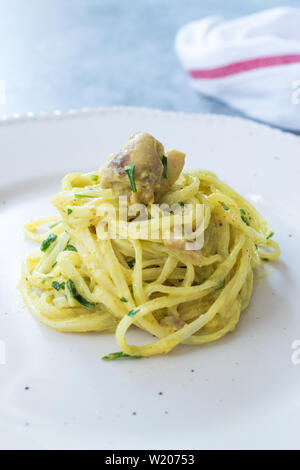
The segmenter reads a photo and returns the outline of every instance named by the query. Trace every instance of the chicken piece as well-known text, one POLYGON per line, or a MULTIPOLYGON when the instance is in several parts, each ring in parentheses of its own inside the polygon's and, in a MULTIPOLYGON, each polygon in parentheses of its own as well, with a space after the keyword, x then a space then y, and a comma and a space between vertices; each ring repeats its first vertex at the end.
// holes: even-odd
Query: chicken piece
POLYGON ((186 323, 181 319, 180 318, 175 316, 176 315, 167 315, 169 316, 165 316, 161 321, 161 323, 162 325, 170 327, 175 330, 178 330, 184 327, 186 323))
POLYGON ((147 204, 154 202, 154 194, 155 190, 159 185, 162 178, 163 170, 162 158, 164 154, 164 148, 162 144, 149 134, 145 133, 138 133, 131 137, 120 150, 117 154, 113 155, 111 159, 104 167, 101 172, 100 185, 105 188, 112 188, 117 195, 131 195, 131 201, 147 204), (125 170, 134 166, 134 172, 133 174, 137 192, 133 192, 131 183, 128 175, 125 170))
POLYGON ((130 138, 121 148, 119 152, 111 157, 109 161, 101 170, 100 185, 104 188, 112 188, 116 195, 126 195, 130 197, 132 203, 137 203, 150 204, 160 199, 168 190, 177 179, 182 170, 184 162, 184 155, 176 151, 172 151, 167 154, 167 178, 164 177, 164 171, 163 158, 165 154, 163 145, 152 136, 146 133, 137 133, 130 138), (135 192, 132 183, 126 170, 131 169, 136 190, 135 192))
POLYGON ((185 161, 185 154, 179 151, 175 150, 171 150, 166 153, 167 161, 167 178, 162 179, 158 188, 155 195, 158 202, 166 192, 167 193, 173 185, 177 180, 181 173, 183 169, 185 161))
POLYGON ((196 266, 201 264, 203 260, 203 256, 202 255, 201 250, 186 250, 186 246, 187 240, 183 239, 172 239, 168 240, 166 239, 162 241, 165 247, 173 251, 173 253, 178 255, 181 261, 189 263, 191 263, 196 266))

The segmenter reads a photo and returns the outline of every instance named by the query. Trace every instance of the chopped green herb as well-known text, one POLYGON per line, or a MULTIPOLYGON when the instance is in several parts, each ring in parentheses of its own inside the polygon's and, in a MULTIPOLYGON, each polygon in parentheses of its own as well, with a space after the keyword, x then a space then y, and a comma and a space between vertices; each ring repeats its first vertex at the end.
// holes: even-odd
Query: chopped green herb
POLYGON ((181 201, 180 203, 179 201, 179 205, 184 208, 185 207, 185 203, 181 201))
POLYGON ((72 211, 69 207, 67 210, 68 215, 72 214, 73 210, 72 211))
POLYGON ((125 297, 121 297, 120 300, 125 303, 129 302, 128 301, 125 297))
POLYGON ((135 310, 131 310, 128 314, 129 317, 133 317, 140 311, 137 309, 135 310))
POLYGON ((275 234, 276 233, 272 232, 268 235, 267 239, 268 239, 272 238, 275 234))
POLYGON ((47 239, 45 239, 42 243, 40 248, 43 252, 47 251, 51 244, 57 239, 57 235, 55 234, 50 234, 47 239))
POLYGON ((135 261, 133 260, 129 260, 131 261, 127 261, 128 266, 132 269, 134 266, 135 265, 135 261))
POLYGON ((263 261, 267 262, 271 261, 267 258, 263 258, 262 257, 263 261))
POLYGON ((135 165, 133 165, 130 167, 125 169, 125 171, 127 174, 130 181, 131 187, 133 192, 137 192, 137 190, 135 180, 134 174, 135 170, 135 165))
POLYGON ((133 356, 126 354, 122 352, 118 352, 114 353, 111 353, 107 355, 102 357, 102 360, 107 361, 109 361, 122 358, 138 359, 142 357, 140 356, 133 356))
POLYGON ((91 195, 79 194, 75 194, 75 197, 78 198, 99 198, 99 196, 95 195, 91 195))
POLYGON ((66 284, 66 285, 71 296, 78 302, 82 305, 87 308, 92 308, 96 305, 92 303, 91 303, 78 293, 78 292, 73 281, 69 279, 66 284))
POLYGON ((229 207, 226 205, 224 205, 222 206, 225 211, 229 211, 229 207))
POLYGON ((168 160, 166 156, 163 156, 162 159, 163 169, 163 173, 162 177, 165 179, 169 178, 168 177, 168 172, 167 174, 168 167, 167 169, 168 164, 168 160))
POLYGON ((53 269, 57 264, 57 260, 52 266, 51 268, 53 269))
POLYGON ((69 244, 67 244, 64 250, 65 251, 70 251, 77 252, 77 250, 73 245, 69 244))
POLYGON ((52 284, 52 286, 55 290, 59 291, 60 289, 64 290, 65 288, 65 282, 60 283, 56 281, 55 280, 52 284))
POLYGON ((246 225, 249 226, 250 226, 250 224, 246 217, 243 215, 242 214, 241 218, 246 225))
POLYGON ((244 209, 240 209, 241 217, 241 218, 246 225, 249 226, 250 224, 246 216, 246 213, 244 209))
POLYGON ((215 288, 214 290, 217 291, 225 287, 225 280, 222 280, 215 288))
POLYGON ((95 174, 93 175, 92 176, 92 180, 94 181, 98 181, 99 177, 99 176, 95 174))
POLYGON ((48 227, 51 229, 52 229, 61 224, 62 222, 63 221, 59 221, 55 223, 52 225, 48 227))

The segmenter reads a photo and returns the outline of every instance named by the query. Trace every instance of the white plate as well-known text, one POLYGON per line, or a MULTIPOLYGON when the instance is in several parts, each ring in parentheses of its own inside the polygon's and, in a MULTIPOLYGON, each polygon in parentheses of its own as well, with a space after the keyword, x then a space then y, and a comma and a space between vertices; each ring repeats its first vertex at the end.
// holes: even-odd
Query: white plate
POLYGON ((0 448, 97 448, 110 449, 151 448, 155 449, 250 448, 299 448, 300 395, 300 365, 294 365, 292 343, 300 338, 299 286, 300 198, 299 194, 300 160, 300 138, 244 120, 220 116, 187 115, 129 108, 107 109, 6 121, 0 123, 1 158, 0 189, 0 339, 6 345, 6 365, 0 365, 0 448), (21 262, 32 247, 23 237, 22 226, 29 219, 54 212, 49 202, 50 198, 60 187, 60 180, 66 172, 94 169, 131 134, 138 130, 150 131, 169 148, 174 147, 187 152, 187 166, 209 168, 255 203, 270 222, 282 249, 282 256, 270 276, 257 283, 251 306, 244 314, 236 331, 217 343, 197 348, 181 346, 165 357, 154 357, 149 359, 108 362, 100 361, 104 354, 118 350, 113 336, 108 334, 80 335, 63 335, 40 324, 22 307, 17 290, 21 262))

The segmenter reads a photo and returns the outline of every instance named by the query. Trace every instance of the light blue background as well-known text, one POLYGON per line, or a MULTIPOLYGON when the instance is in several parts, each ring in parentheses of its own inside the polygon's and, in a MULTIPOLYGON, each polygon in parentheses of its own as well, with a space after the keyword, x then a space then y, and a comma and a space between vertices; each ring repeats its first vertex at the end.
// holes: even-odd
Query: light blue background
POLYGON ((232 114, 239 114, 223 105, 195 93, 191 88, 174 52, 174 40, 177 30, 187 22, 209 15, 223 15, 229 19, 275 6, 300 6, 300 1, 250 0, 62 0, 0 0, 0 79, 7 82, 7 104, 0 106, 0 114, 6 114, 60 110, 84 107, 120 105, 132 105, 190 112, 208 112, 232 114))

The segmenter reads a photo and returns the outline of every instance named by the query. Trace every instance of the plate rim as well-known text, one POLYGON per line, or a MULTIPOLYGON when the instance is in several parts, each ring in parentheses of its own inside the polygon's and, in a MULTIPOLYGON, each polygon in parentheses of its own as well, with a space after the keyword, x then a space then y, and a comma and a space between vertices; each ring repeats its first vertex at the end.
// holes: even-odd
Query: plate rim
POLYGON ((222 114, 206 113, 190 113, 179 111, 175 111, 163 110, 158 108, 129 106, 101 106, 99 107, 85 107, 74 109, 61 110, 57 109, 49 112, 29 112, 24 114, 18 113, 11 115, 0 115, 0 129, 8 126, 12 126, 20 124, 35 123, 41 123, 49 121, 58 121, 72 119, 76 119, 84 117, 93 117, 108 114, 127 114, 132 115, 138 113, 142 114, 147 117, 164 117, 170 119, 182 119, 187 120, 191 119, 199 121, 219 122, 222 121, 225 125, 233 121, 242 125, 247 125, 250 130, 262 133, 272 133, 272 135, 290 140, 294 143, 300 143, 300 135, 295 134, 290 131, 274 127, 266 123, 260 123, 249 118, 222 114))

